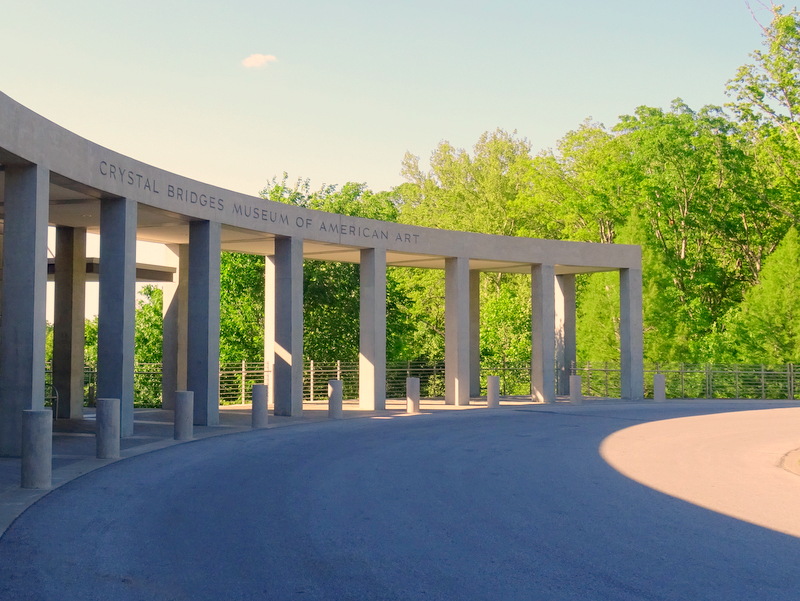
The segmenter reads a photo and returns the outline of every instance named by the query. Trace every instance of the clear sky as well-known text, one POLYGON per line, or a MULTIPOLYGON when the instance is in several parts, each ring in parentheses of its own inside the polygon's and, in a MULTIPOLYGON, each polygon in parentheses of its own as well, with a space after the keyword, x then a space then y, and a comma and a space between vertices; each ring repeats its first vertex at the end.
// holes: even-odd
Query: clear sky
MULTIPOLYGON (((725 83, 761 44, 760 31, 744 0, 575 0, 571 1, 369 0, 136 0, 5 0, 0 11, 0 90, 44 116, 97 143, 156 166, 240 192, 255 194, 275 175, 310 177, 313 190, 325 183, 365 182, 376 192, 402 183, 400 168, 406 150, 426 160, 441 140, 470 149, 483 132, 499 128, 515 130, 537 150, 547 148, 588 117, 610 126, 640 105, 666 107, 678 96, 694 108, 726 102, 725 83)), ((770 13, 756 0, 751 0, 755 14, 766 23, 770 13)))

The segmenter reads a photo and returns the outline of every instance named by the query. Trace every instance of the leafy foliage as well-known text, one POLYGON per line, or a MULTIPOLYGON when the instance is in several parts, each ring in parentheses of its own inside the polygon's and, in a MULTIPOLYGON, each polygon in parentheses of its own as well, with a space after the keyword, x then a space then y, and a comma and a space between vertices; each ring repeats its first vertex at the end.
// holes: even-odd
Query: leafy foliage
POLYGON ((761 272, 760 282, 747 292, 742 303, 730 311, 721 324, 725 329, 722 336, 726 359, 750 363, 782 364, 800 362, 800 327, 797 319, 800 294, 800 240, 796 228, 791 228, 773 254, 768 257, 761 272))

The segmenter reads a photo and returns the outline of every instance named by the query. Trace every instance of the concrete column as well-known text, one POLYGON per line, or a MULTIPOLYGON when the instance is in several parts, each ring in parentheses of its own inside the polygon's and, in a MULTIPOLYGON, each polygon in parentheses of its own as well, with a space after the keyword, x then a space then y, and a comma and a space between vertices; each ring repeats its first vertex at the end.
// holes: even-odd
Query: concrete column
POLYGON ((555 382, 554 378, 555 364, 555 282, 554 265, 533 265, 531 270, 532 340, 531 369, 532 400, 549 404, 555 402, 555 382))
POLYGON ((290 416, 302 416, 303 379, 303 239, 291 237, 278 237, 275 241, 275 255, 267 258, 266 265, 267 282, 265 286, 267 300, 266 331, 267 359, 272 358, 273 370, 273 384, 270 388, 275 415, 290 416))
POLYGON ((204 221, 190 222, 189 254, 187 361, 187 388, 194 393, 194 425, 217 426, 219 422, 219 354, 220 322, 220 245, 221 227, 219 223, 204 221))
POLYGON ((97 397, 120 399, 121 423, 121 435, 125 437, 133 435, 135 308, 137 202, 127 199, 106 199, 101 201, 100 279, 99 294, 97 397))
POLYGON ((96 402, 96 457, 99 459, 116 459, 120 457, 120 443, 121 427, 120 418, 121 414, 120 407, 120 400, 111 398, 98 398, 96 402))
POLYGON ((162 409, 174 409, 175 391, 187 389, 188 303, 189 245, 170 245, 170 250, 176 254, 177 270, 176 281, 165 285, 163 299, 163 345, 162 374, 162 409))
POLYGON ((264 311, 264 357, 265 369, 269 369, 269 373, 264 375, 266 375, 265 382, 268 386, 267 392, 268 396, 268 406, 274 407, 275 343, 275 285, 276 281, 275 264, 275 255, 265 257, 264 292, 264 302, 265 306, 264 311))
POLYGON ((487 376, 487 408, 497 408, 500 406, 499 395, 499 376, 487 376))
POLYGON ((183 391, 176 391, 174 395, 174 440, 183 441, 192 440, 193 436, 194 408, 194 398, 193 391, 181 390, 183 391))
POLYGON ((445 258, 445 372, 446 378, 445 403, 461 406, 469 405, 470 401, 470 291, 469 258, 445 258))
POLYGON ((470 397, 481 397, 480 376, 480 272, 476 270, 470 270, 469 275, 469 346, 470 382, 470 397))
POLYGON ((642 279, 642 269, 620 269, 620 347, 621 369, 621 395, 624 400, 642 400, 644 392, 643 357, 642 279))
POLYGON ((582 380, 581 376, 577 375, 570 375, 569 378, 569 390, 570 402, 574 404, 581 404, 583 401, 582 384, 582 380))
POLYGON ((268 386, 265 384, 256 384, 252 386, 251 424, 252 429, 266 428, 268 425, 268 386))
POLYGON ((555 288, 555 353, 556 369, 558 376, 557 395, 570 395, 569 381, 571 367, 576 359, 576 307, 575 274, 556 275, 555 288))
POLYGON ((328 381, 328 415, 329 419, 342 419, 343 415, 342 381, 340 380, 332 379, 328 381))
POLYGON ((385 410, 386 389, 386 249, 362 249, 360 253, 360 342, 359 365, 359 405, 362 410, 385 410))
POLYGON ((406 377, 406 387, 407 413, 420 413, 420 382, 419 378, 413 377, 406 377))
POLYGON ((54 297, 53 383, 58 395, 56 417, 66 419, 83 419, 84 387, 85 306, 86 258, 86 229, 60 226, 56 228, 55 284, 54 297))
POLYGON ((44 408, 44 382, 46 319, 47 235, 49 188, 49 171, 41 166, 5 165, 3 283, 0 347, 0 456, 20 457, 22 452, 22 432, 23 410, 44 408))
POLYGON ((53 414, 50 409, 40 409, 36 410, 23 410, 22 426, 21 488, 29 489, 50 489, 52 485, 52 426, 53 414))

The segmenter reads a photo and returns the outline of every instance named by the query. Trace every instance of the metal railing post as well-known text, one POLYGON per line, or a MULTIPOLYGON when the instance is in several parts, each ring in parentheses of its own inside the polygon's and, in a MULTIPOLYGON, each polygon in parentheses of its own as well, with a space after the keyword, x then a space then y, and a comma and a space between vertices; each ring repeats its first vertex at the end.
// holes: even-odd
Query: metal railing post
POLYGON ((310 359, 309 366, 309 401, 313 402, 314 398, 314 361, 310 359))
POLYGON ((246 403, 246 361, 243 359, 241 363, 241 375, 240 398, 242 404, 246 403))

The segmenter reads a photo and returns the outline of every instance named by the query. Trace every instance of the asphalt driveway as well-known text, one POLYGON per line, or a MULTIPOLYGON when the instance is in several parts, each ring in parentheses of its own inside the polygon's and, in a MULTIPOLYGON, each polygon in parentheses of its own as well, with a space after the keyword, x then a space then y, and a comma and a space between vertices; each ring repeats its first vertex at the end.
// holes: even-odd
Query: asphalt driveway
POLYGON ((0 540, 0 600, 203 600, 266 599, 287 600, 577 600, 795 600, 800 598, 800 539, 723 515, 656 491, 620 474, 601 458, 599 447, 614 431, 650 421, 747 407, 751 405, 612 404, 592 406, 537 406, 318 423, 237 434, 185 444, 125 460, 80 477, 45 496, 17 519, 0 540))

